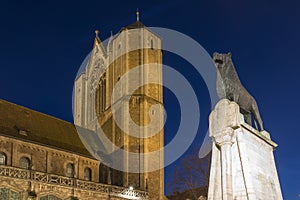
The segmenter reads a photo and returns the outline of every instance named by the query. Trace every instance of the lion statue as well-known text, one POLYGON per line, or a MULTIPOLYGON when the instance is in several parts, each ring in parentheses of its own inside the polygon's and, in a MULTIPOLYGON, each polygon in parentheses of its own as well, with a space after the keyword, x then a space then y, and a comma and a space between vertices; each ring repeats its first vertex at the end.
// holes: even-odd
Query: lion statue
POLYGON ((237 103, 240 107, 241 112, 244 116, 246 123, 252 126, 252 119, 251 115, 252 113, 254 123, 257 130, 264 131, 263 124, 262 119, 261 119, 257 104, 255 100, 247 91, 241 83, 232 61, 231 57, 231 53, 221 54, 217 52, 213 54, 213 60, 217 69, 217 93, 220 99, 224 99, 225 98, 229 100, 237 103))

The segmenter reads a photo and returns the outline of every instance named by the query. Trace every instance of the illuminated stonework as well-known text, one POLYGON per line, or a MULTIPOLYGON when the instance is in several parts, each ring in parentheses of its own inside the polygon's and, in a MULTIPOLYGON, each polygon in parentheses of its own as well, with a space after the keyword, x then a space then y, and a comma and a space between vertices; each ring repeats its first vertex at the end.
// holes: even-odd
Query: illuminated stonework
POLYGON ((245 122, 243 117, 237 104, 226 99, 222 99, 218 103, 210 115, 210 136, 213 141, 212 156, 210 174, 208 198, 210 200, 220 199, 225 200, 233 199, 237 200, 260 199, 273 199, 279 200, 283 199, 274 159, 273 151, 278 146, 271 139, 269 134, 265 131, 261 132, 253 128, 245 122))
MULTIPOLYGON (((101 128, 104 132, 106 136, 116 147, 124 150, 124 156, 116 159, 118 166, 122 166, 124 170, 117 170, 107 167, 102 169, 107 171, 103 178, 106 182, 127 187, 131 186, 149 192, 151 199, 164 199, 164 188, 163 151, 157 155, 155 159, 140 158, 129 160, 129 153, 145 154, 163 149, 164 141, 164 132, 163 128, 160 129, 149 137, 151 129, 136 131, 130 126, 136 125, 142 127, 148 125, 151 121, 151 117, 155 115, 158 122, 156 125, 163 127, 164 119, 163 113, 159 115, 153 109, 153 105, 158 105, 163 108, 162 79, 162 60, 161 39, 155 34, 145 27, 140 21, 136 22, 122 29, 118 34, 110 37, 107 46, 101 41, 97 32, 92 52, 86 66, 85 70, 80 73, 75 82, 74 95, 74 121, 77 126, 97 132, 101 128), (136 75, 124 80, 124 76, 138 66, 142 66, 136 74, 136 75), (138 84, 142 86, 138 88, 132 93, 130 93, 130 85, 138 84), (134 166, 139 169, 136 173, 128 173, 129 168, 134 166), (113 117, 114 113, 124 127, 122 128, 118 125, 113 117), (149 79, 154 80, 157 84, 144 84, 149 79), (159 169, 152 172, 144 172, 152 167, 159 169), (120 87, 116 87, 119 81, 125 81, 120 87), (113 111, 112 105, 120 106, 113 111), (134 138, 133 134, 139 136, 134 138), (107 174, 112 174, 109 178, 107 174), (128 112, 130 116, 126 115, 128 112)), ((115 147, 104 143, 105 148, 113 153, 115 147)), ((95 152, 91 144, 90 151, 95 152)))
POLYGON ((0 199, 24 200, 31 199, 36 199, 45 200, 52 199, 57 200, 64 199, 85 199, 89 200, 98 199, 149 199, 147 192, 134 189, 133 195, 121 196, 128 188, 100 183, 101 176, 100 161, 94 159, 84 147, 79 137, 73 124, 8 102, 0 100, 0 153, 1 157, 0 172, 0 199), (26 131, 26 134, 21 134, 21 130, 26 131))

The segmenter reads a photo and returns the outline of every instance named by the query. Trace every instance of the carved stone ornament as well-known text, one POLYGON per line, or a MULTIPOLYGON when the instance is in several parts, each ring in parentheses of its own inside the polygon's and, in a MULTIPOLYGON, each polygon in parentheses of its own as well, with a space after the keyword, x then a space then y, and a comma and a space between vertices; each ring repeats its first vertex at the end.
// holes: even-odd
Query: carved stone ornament
POLYGON ((224 131, 228 131, 227 128, 229 127, 234 129, 240 126, 241 122, 241 120, 238 103, 232 102, 226 99, 221 99, 217 104, 215 108, 211 113, 209 117, 209 125, 210 137, 214 137, 224 131))
POLYGON ((223 131, 218 133, 213 136, 212 137, 215 143, 219 146, 224 146, 222 145, 228 144, 232 145, 234 142, 235 135, 234 133, 234 129, 230 127, 226 127, 228 128, 223 129, 223 131))

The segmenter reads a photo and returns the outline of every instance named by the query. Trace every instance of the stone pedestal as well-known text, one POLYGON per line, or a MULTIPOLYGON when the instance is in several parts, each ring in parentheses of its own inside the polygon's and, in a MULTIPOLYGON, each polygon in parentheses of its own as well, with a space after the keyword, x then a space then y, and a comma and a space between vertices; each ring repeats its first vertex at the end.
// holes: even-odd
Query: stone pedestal
POLYGON ((270 135, 265 131, 260 132, 245 123, 243 117, 239 111, 239 106, 234 102, 225 99, 218 102, 215 108, 210 115, 210 136, 213 141, 211 165, 208 196, 209 200, 282 200, 282 196, 278 177, 273 154, 273 151, 277 145, 270 139, 270 135))

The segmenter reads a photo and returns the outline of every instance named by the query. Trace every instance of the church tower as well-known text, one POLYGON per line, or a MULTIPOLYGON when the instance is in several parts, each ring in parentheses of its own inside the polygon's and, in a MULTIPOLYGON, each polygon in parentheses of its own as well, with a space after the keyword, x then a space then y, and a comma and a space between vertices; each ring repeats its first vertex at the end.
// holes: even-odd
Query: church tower
POLYGON ((100 39, 97 30, 93 50, 87 63, 85 69, 77 78, 75 82, 74 95, 74 121, 75 125, 94 131, 101 128, 107 137, 115 146, 107 147, 114 151, 115 147, 124 150, 123 157, 113 161, 123 166, 124 170, 116 170, 103 165, 100 169, 100 181, 104 183, 129 187, 140 190, 149 191, 150 199, 159 200, 164 198, 164 157, 163 153, 164 141, 164 134, 163 123, 164 125, 163 106, 162 67, 162 41, 156 34, 152 32, 139 21, 139 14, 137 11, 137 21, 121 29, 115 36, 111 36, 107 44, 104 44, 100 39), (159 129, 147 128, 153 119, 159 129), (138 87, 131 91, 131 85, 138 85, 138 87), (136 155, 135 159, 131 159, 130 154, 132 153, 136 155), (134 129, 135 125, 142 128, 138 129, 134 129), (152 154, 152 156, 147 156, 147 154, 152 154), (133 173, 131 167, 135 169, 133 173), (133 71, 133 74, 128 75, 133 71))

